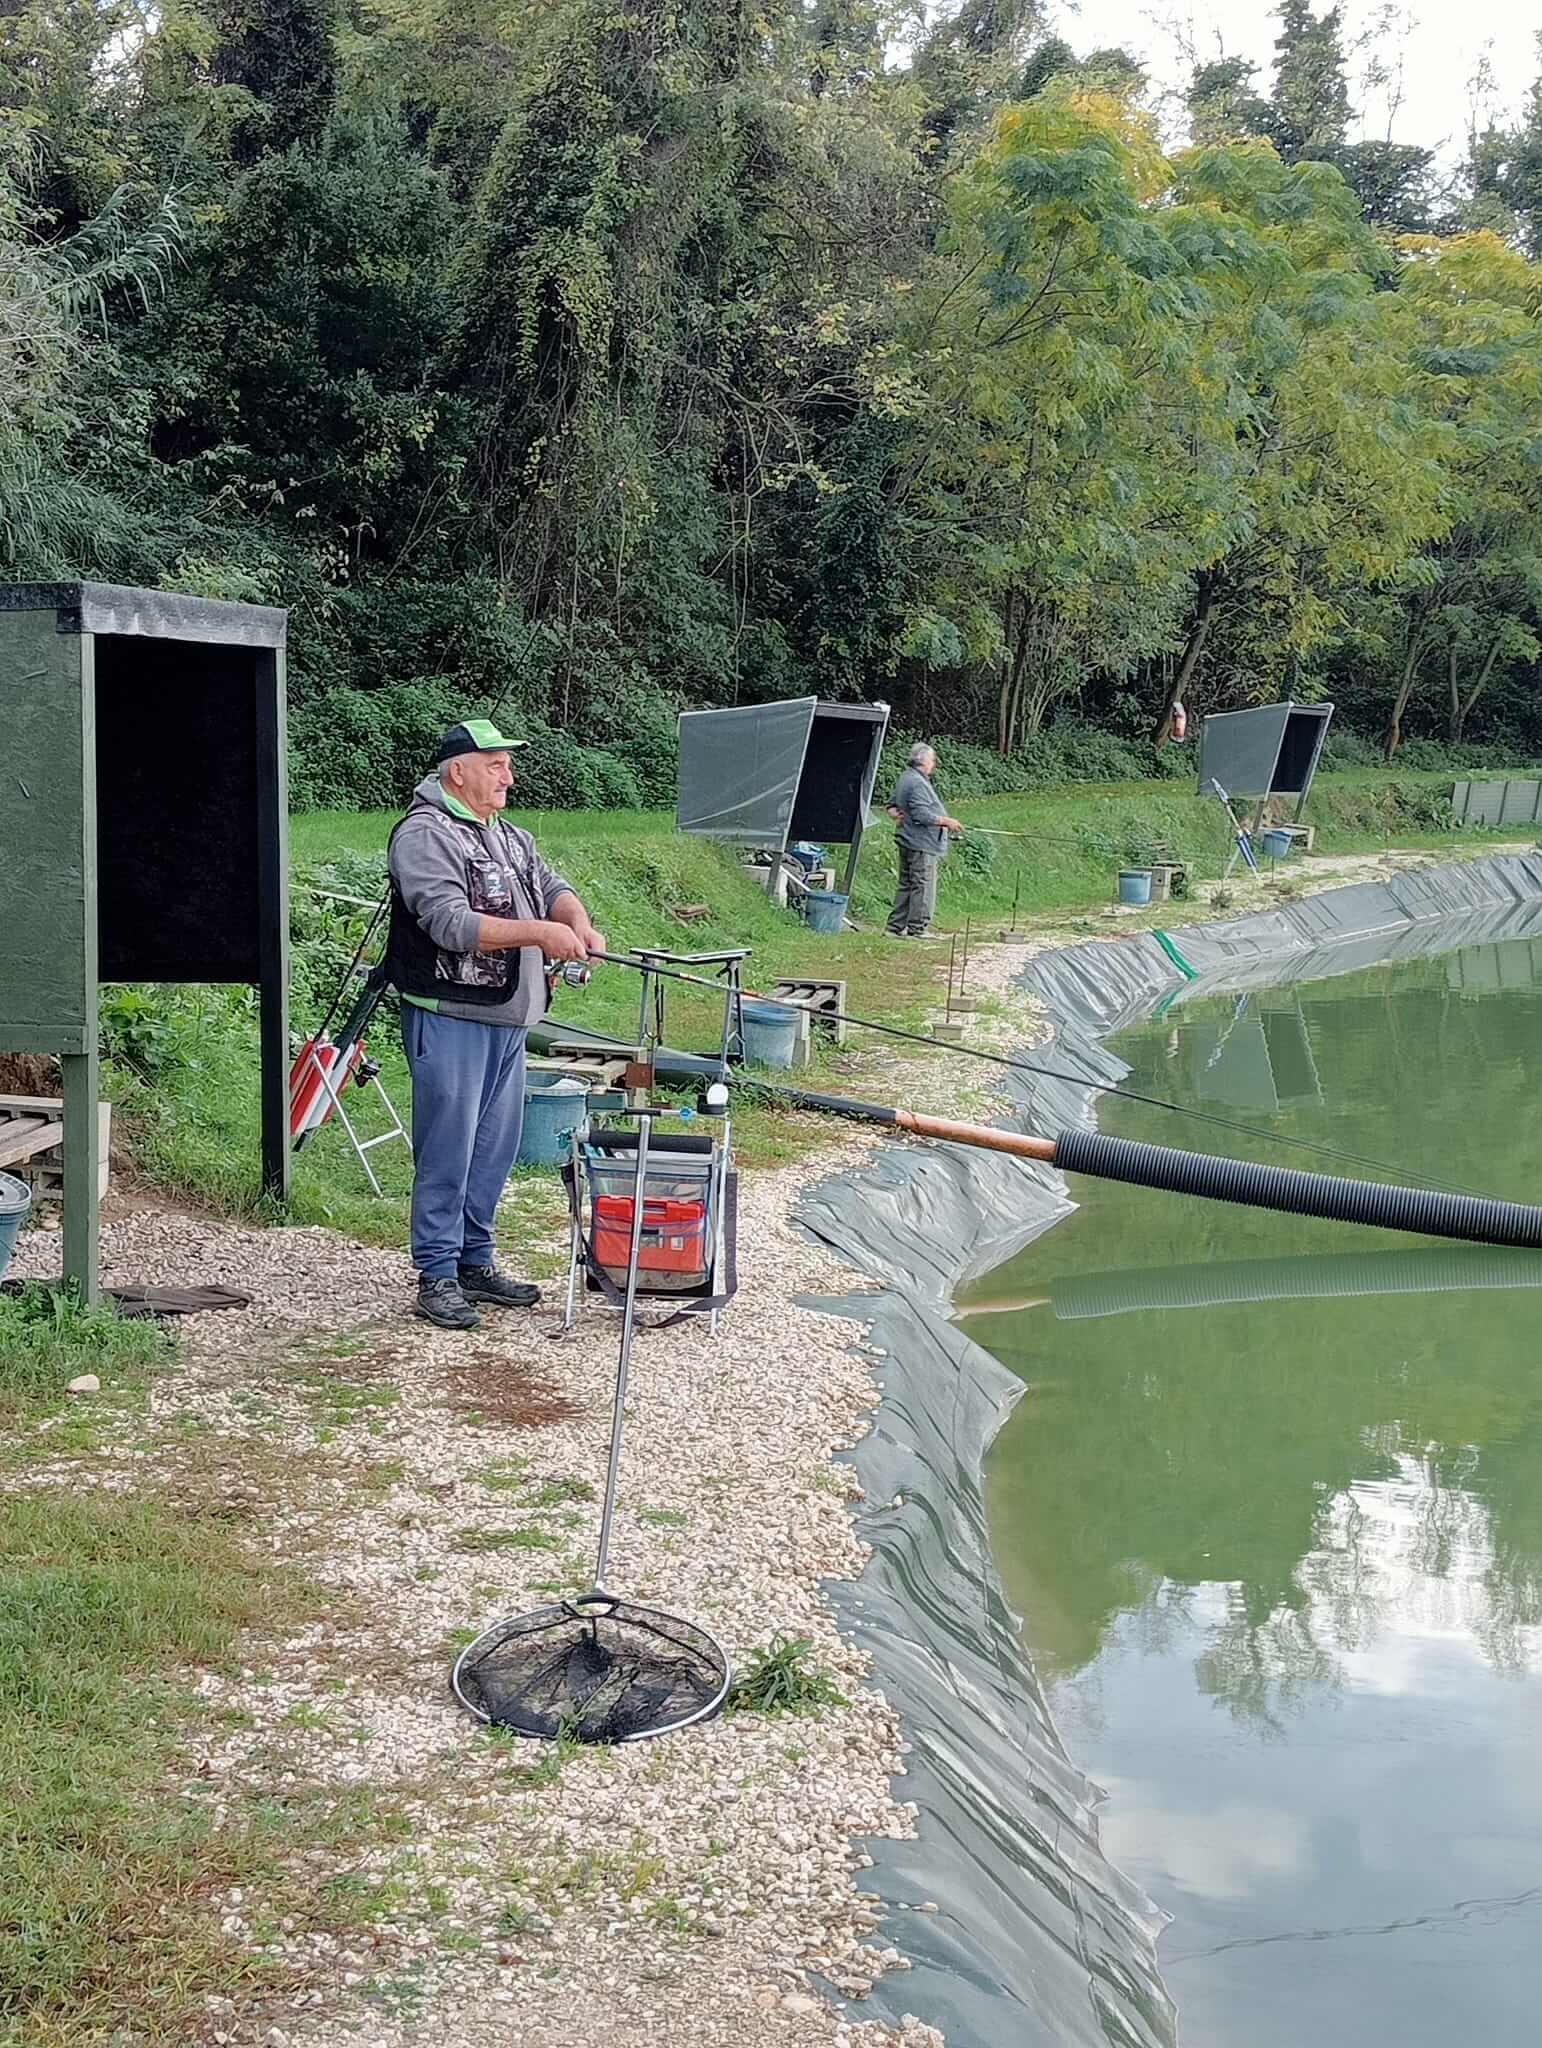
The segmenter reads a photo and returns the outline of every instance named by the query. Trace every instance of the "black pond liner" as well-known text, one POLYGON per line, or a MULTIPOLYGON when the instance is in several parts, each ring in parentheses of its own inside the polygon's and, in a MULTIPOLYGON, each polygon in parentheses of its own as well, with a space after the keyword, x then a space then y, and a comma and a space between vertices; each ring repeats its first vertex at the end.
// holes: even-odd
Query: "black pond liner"
MULTIPOLYGON (((1075 1206, 1054 1168, 960 1147, 883 1145, 863 1166, 807 1191, 796 1220, 879 1291, 809 1302, 869 1323, 882 1397, 871 1429, 849 1458, 866 1495, 855 1528, 873 1554, 860 1579, 826 1587, 844 1631, 873 1658, 874 1679, 899 1712, 910 1754, 895 1793, 917 1807, 918 1839, 864 1838, 874 1866, 861 1883, 880 1897, 882 1935, 912 1966, 883 1976, 853 2015, 898 2021, 907 2012, 943 2029, 952 2048, 1173 2048, 1178 2024, 1158 1966, 1159 1909, 1102 1854, 1094 1811, 1101 1795, 1066 1756, 990 1557, 981 1485, 983 1458, 1022 1386, 950 1319, 953 1294, 1009 1258, 1075 1206)), ((1174 938, 1200 977, 1189 983, 1150 935, 1064 947, 1031 960, 1021 980, 1055 1018, 1054 1063, 1095 1083, 1119 1081, 1130 1071, 1103 1041, 1162 1002, 1328 976, 1502 938, 1542 937, 1542 854, 1447 864, 1337 890, 1232 921, 1180 928, 1174 938)), ((1041 1131, 1094 1126, 1092 1087, 1007 1071, 1004 1124, 1041 1131)))

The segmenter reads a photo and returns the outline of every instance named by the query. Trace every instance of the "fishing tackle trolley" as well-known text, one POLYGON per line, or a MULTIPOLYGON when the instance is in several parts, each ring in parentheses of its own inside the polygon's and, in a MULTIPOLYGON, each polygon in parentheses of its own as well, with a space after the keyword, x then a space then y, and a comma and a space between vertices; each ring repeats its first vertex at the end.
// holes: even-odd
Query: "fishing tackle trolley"
POLYGON ((725 1111, 714 1132, 652 1130, 639 1197, 637 1182, 638 1133, 626 1127, 630 1111, 581 1125, 572 1136, 563 1175, 570 1211, 570 1256, 563 1329, 574 1326, 582 1293, 599 1295, 605 1306, 619 1310, 624 1305, 629 1247, 636 1225, 638 1234, 636 1293, 671 1311, 655 1328, 690 1314, 707 1314, 712 1335, 717 1335, 719 1315, 737 1290, 736 1249, 737 1177, 731 1162, 731 1121, 725 1111))

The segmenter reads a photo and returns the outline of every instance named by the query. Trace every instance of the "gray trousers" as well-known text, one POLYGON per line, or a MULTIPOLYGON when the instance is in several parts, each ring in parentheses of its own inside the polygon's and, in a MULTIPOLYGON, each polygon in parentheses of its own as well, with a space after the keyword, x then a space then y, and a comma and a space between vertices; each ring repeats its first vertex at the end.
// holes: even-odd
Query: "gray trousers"
POLYGON ((895 901, 887 923, 888 933, 897 936, 906 933, 917 935, 925 932, 934 913, 939 855, 909 848, 901 844, 898 848, 899 880, 895 901))

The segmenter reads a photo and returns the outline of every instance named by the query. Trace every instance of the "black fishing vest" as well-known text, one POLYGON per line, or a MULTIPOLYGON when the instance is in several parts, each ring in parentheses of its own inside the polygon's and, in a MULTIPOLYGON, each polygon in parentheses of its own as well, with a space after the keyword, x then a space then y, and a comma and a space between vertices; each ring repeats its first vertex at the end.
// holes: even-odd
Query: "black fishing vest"
MULTIPOLYGON (((390 917, 385 962, 390 983, 401 995, 492 1008, 508 1002, 520 980, 520 948, 475 956, 478 980, 463 979, 466 956, 445 953, 438 948, 406 905, 393 877, 390 883, 390 917)), ((468 903, 479 915, 514 916, 518 908, 511 899, 507 907, 477 897, 489 893, 478 889, 475 878, 478 863, 485 855, 479 828, 452 816, 451 821, 473 837, 468 847, 468 903)), ((387 862, 396 833, 406 821, 404 817, 393 829, 387 848, 387 862)))

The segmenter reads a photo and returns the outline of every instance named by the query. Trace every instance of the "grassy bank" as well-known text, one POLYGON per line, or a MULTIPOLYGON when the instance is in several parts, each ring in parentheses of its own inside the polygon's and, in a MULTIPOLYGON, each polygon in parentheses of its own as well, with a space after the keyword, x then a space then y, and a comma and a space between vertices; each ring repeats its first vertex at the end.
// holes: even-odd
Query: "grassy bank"
MULTIPOLYGON (((881 818, 866 840, 850 908, 860 929, 820 936, 774 905, 728 850, 676 834, 667 813, 566 811, 525 815, 547 857, 573 882, 613 944, 689 951, 736 944, 753 948, 746 979, 760 987, 785 974, 846 979, 852 1008, 898 1023, 923 1025, 935 1000, 943 948, 890 941, 881 929, 896 879, 892 834, 881 818)), ((1118 868, 1163 850, 1202 877, 1219 875, 1230 847, 1220 807, 1198 801, 1187 783, 1155 781, 1103 785, 1075 784, 959 803, 970 832, 942 868, 938 927, 1051 919, 1062 929, 1098 916, 1114 896, 1118 868)), ((130 993, 108 1017, 122 1044, 112 1088, 144 1163, 155 1178, 187 1197, 238 1212, 251 1206, 257 1115, 254 1003, 249 991, 205 989, 130 993)), ((362 912, 312 892, 318 887, 370 899, 380 887, 385 842, 396 813, 310 813, 293 819, 296 1030, 313 1028, 362 928, 362 912)), ((1482 835, 1450 832, 1444 776, 1357 771, 1318 779, 1310 811, 1323 854, 1423 845, 1453 852, 1482 845, 1482 835)), ((339 1130, 329 1128, 296 1160, 294 1219, 331 1224, 374 1242, 400 1243, 410 1174, 405 1148, 388 1145, 371 1154, 387 1199, 372 1199, 339 1130)), ((621 970, 600 971, 586 990, 560 992, 558 1014, 589 1028, 629 1038, 636 1031, 638 983, 621 970)), ((668 1032, 673 1043, 698 1047, 715 1041, 718 1010, 712 999, 679 989, 669 995, 668 1032)), ((752 1109, 740 1123, 741 1144, 748 1160, 782 1158, 806 1140, 785 1118, 752 1109)), ((408 1093, 393 1020, 382 1016, 370 1040, 393 1098, 405 1110, 408 1093)), ((523 1213, 550 1214, 552 1177, 522 1179, 510 1211, 510 1235, 519 1237, 523 1213)), ((1201 884, 1186 904, 1165 904, 1149 921, 1173 924, 1212 913, 1211 890, 1201 884)), ((826 1079, 850 1071, 850 1052, 823 1059, 826 1079)))

